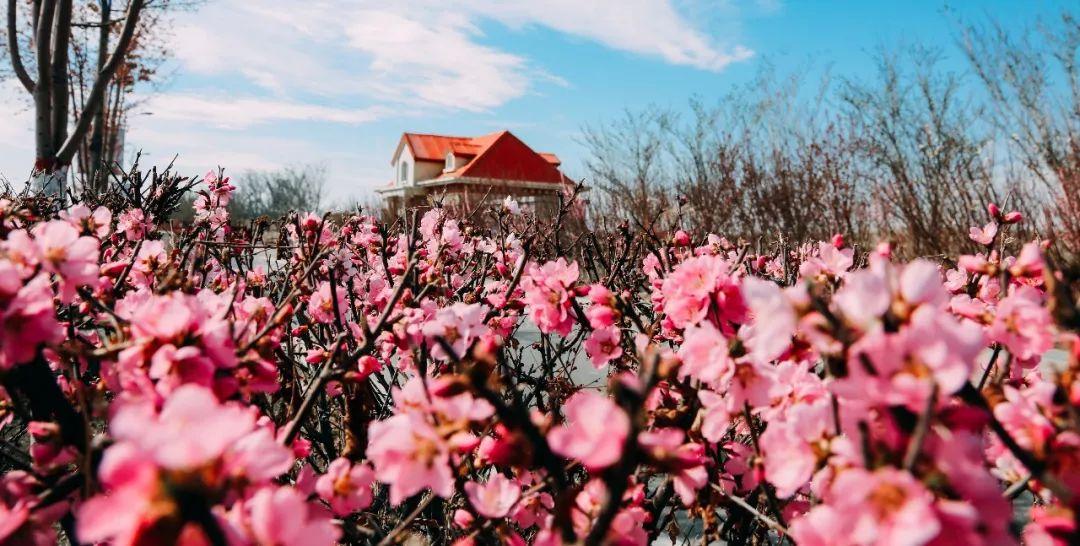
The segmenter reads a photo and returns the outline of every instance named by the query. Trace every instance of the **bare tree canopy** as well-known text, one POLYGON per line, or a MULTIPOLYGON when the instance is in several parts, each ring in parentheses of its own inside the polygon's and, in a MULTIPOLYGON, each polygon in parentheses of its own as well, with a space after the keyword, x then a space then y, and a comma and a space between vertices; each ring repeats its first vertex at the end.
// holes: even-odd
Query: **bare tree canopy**
POLYGON ((1067 12, 1058 19, 1014 37, 997 25, 959 25, 958 38, 974 75, 950 71, 940 50, 917 46, 875 52, 875 70, 869 77, 824 79, 820 85, 809 85, 802 74, 780 78, 767 65, 753 82, 732 92, 712 106, 697 99, 681 110, 652 107, 583 129, 588 183, 598 190, 591 197, 594 222, 627 221, 668 230, 680 228, 729 233, 752 240, 782 236, 795 241, 821 239, 840 232, 856 241, 892 240, 900 252, 922 256, 969 250, 968 229, 977 222, 981 204, 992 200, 1042 212, 1025 236, 1059 237, 1075 249, 1080 239, 1080 52, 1080 22, 1067 12))
POLYGON ((320 209, 323 201, 326 176, 326 168, 320 165, 304 165, 273 171, 249 171, 240 176, 236 184, 237 190, 230 204, 230 212, 235 219, 253 219, 260 216, 277 217, 283 216, 292 211, 301 212, 316 211, 320 209))

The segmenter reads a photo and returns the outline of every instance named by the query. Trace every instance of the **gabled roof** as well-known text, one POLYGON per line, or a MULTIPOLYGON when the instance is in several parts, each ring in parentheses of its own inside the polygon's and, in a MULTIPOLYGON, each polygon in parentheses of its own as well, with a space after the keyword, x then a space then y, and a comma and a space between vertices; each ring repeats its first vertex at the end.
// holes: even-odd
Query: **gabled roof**
POLYGON ((413 133, 404 133, 393 156, 392 163, 396 162, 404 147, 408 147, 415 160, 419 161, 444 162, 447 154, 451 152, 469 160, 456 170, 444 173, 434 180, 447 180, 455 178, 466 178, 554 183, 562 184, 569 181, 557 167, 562 163, 554 154, 536 152, 510 132, 505 130, 477 137, 467 137, 413 133))

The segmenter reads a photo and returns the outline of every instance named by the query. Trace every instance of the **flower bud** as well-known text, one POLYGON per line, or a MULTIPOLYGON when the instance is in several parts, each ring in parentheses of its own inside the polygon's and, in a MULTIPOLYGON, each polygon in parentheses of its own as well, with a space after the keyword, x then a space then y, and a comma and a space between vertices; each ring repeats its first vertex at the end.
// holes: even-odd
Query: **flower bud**
POLYGON ((1002 219, 1002 222, 1006 224, 1013 224, 1018 223, 1022 221, 1023 217, 1021 213, 1017 211, 1013 211, 1005 214, 1002 219))
POLYGON ((454 513, 453 520, 454 524, 460 528, 465 529, 471 526, 474 521, 473 515, 466 510, 458 508, 454 513))
POLYGON ((369 355, 364 355, 358 359, 358 367, 360 376, 359 379, 361 380, 380 370, 382 366, 380 361, 374 357, 369 355))
POLYGON ((674 246, 689 246, 691 242, 690 236, 683 230, 679 230, 674 234, 673 240, 674 246))

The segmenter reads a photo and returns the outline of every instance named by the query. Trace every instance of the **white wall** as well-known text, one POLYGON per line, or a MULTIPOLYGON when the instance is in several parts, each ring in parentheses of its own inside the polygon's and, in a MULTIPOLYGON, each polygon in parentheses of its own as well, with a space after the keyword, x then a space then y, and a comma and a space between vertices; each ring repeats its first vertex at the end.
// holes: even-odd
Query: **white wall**
POLYGON ((415 162, 411 152, 408 146, 404 146, 400 155, 397 163, 394 167, 394 179, 396 184, 403 186, 413 185, 416 179, 415 168, 415 162), (402 180, 402 164, 407 165, 407 178, 402 180))

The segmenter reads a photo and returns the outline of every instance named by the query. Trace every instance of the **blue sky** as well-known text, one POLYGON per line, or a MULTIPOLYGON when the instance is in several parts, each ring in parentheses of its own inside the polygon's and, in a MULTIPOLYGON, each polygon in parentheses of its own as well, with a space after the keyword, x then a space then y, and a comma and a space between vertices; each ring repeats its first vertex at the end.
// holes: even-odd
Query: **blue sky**
MULTIPOLYGON (((164 163, 177 153, 181 170, 195 174, 219 164, 234 173, 308 163, 326 164, 330 201, 362 197, 391 177, 388 159, 402 131, 474 135, 507 128, 538 150, 560 154, 569 175, 581 178, 584 151, 576 140, 582 126, 611 119, 625 110, 652 105, 684 107, 691 96, 713 101, 754 76, 765 61, 781 72, 830 70, 835 76, 856 77, 872 74, 871 53, 876 47, 920 43, 943 47, 947 66, 967 70, 955 45, 955 20, 982 21, 992 16, 1015 30, 1055 16, 1068 2, 1034 1, 943 2, 939 0, 878 1, 536 0, 527 3, 492 0, 403 0, 391 2, 364 0, 210 0, 196 12, 177 17, 170 82, 145 98, 144 112, 132 118, 128 148, 142 148, 149 162, 164 163)), ((12 82, 2 82, 0 96, 0 144, 0 175, 20 180, 32 161, 31 119, 12 82)))

